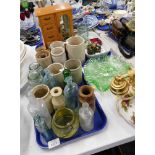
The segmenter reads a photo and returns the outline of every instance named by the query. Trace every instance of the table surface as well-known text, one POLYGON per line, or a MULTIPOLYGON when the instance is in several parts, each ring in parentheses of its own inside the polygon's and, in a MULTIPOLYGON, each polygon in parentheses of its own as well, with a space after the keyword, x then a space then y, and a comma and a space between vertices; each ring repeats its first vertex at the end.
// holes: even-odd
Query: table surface
MULTIPOLYGON (((107 119, 107 123, 104 129, 97 133, 88 137, 83 138, 76 141, 53 150, 44 150, 40 148, 36 142, 35 137, 35 133, 33 123, 33 121, 27 110, 28 100, 25 95, 25 91, 23 88, 21 91, 20 100, 21 98, 20 106, 21 112, 20 117, 21 139, 21 154, 24 155, 46 155, 50 154, 55 155, 64 155, 85 154, 83 155, 92 154, 98 152, 117 146, 134 140, 135 138, 135 129, 124 120, 118 113, 116 109, 116 97, 109 92, 103 93, 95 91, 95 94, 98 100, 106 115, 107 119)), ((94 31, 101 37, 102 41, 110 46, 116 53, 122 57, 121 53, 119 51, 117 43, 110 38, 109 38, 105 32, 97 30, 94 31)), ((34 47, 28 47, 26 60, 24 60, 24 63, 30 64, 34 59, 35 50, 34 47)), ((134 57, 131 59, 126 59, 126 60, 134 65, 135 63, 135 59, 134 57)))

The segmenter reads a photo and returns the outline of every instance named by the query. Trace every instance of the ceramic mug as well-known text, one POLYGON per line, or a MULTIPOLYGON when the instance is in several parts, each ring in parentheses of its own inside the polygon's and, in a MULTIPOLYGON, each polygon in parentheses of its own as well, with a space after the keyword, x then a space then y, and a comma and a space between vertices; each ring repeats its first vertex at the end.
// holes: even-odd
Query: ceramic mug
POLYGON ((62 64, 60 63, 54 63, 50 65, 46 68, 48 69, 49 69, 49 70, 53 75, 53 77, 57 80, 58 84, 58 86, 63 87, 64 87, 64 79, 63 72, 64 68, 62 64))
POLYGON ((64 47, 64 42, 62 41, 55 41, 50 44, 50 48, 51 50, 56 47, 63 47, 64 49, 65 45, 64 47))
POLYGON ((53 112, 53 108, 52 103, 51 101, 52 97, 50 93, 50 90, 48 86, 43 84, 41 84, 36 86, 31 90, 31 91, 35 98, 39 100, 39 99, 43 99, 45 102, 48 110, 50 114, 53 112))
POLYGON ((83 63, 85 59, 85 52, 86 46, 85 41, 82 37, 78 36, 73 36, 69 38, 66 40, 66 47, 69 59, 78 59, 82 62, 80 63, 83 63))
POLYGON ((43 50, 36 52, 36 53, 35 57, 38 63, 44 68, 48 67, 52 62, 51 55, 49 50, 43 50))
POLYGON ((62 47, 56 47, 52 49, 51 50, 52 59, 54 63, 59 63, 64 64, 64 63, 66 60, 66 56, 65 49, 62 47))
POLYGON ((71 59, 67 60, 64 64, 64 68, 69 69, 71 72, 72 77, 74 82, 76 83, 80 83, 82 80, 82 68, 81 61, 78 59, 71 59))

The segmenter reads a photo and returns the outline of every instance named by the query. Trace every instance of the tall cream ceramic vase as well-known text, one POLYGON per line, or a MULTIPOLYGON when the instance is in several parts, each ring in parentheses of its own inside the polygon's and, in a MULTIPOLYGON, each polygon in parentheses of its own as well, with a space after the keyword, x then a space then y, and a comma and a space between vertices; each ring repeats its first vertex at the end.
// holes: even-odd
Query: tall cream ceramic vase
POLYGON ((62 93, 62 89, 59 87, 56 87, 52 88, 50 92, 52 97, 52 102, 54 110, 55 110, 65 107, 65 99, 62 93))
POLYGON ((58 86, 63 87, 64 87, 64 79, 63 72, 64 68, 62 64, 60 63, 54 63, 52 64, 47 67, 51 73, 52 73, 54 78, 58 81, 60 85, 58 86))
POLYGON ((85 52, 86 46, 85 41, 82 37, 78 36, 73 36, 69 38, 66 40, 66 47, 68 54, 69 59, 78 59, 82 62, 80 63, 83 63, 85 59, 85 52))
POLYGON ((52 62, 51 55, 49 50, 43 50, 36 52, 36 53, 35 57, 38 63, 44 68, 48 67, 52 62))
POLYGON ((48 110, 50 114, 54 111, 53 110, 52 101, 51 103, 52 96, 51 96, 49 87, 46 85, 43 84, 35 86, 32 90, 32 94, 36 97, 35 98, 39 100, 39 99, 43 99, 45 102, 48 110))
POLYGON ((64 64, 64 68, 66 69, 69 69, 71 72, 72 77, 73 81, 74 82, 78 84, 79 83, 82 81, 82 68, 81 61, 78 59, 71 59, 67 60, 64 64))
POLYGON ((56 47, 52 49, 51 50, 52 59, 54 63, 59 63, 64 64, 64 63, 66 60, 66 56, 65 49, 62 47, 56 47))

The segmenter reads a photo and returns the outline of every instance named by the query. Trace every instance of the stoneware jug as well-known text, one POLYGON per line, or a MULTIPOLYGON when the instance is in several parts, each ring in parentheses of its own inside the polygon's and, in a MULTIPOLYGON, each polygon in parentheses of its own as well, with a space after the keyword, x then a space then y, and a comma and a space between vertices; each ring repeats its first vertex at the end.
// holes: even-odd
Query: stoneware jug
POLYGON ((69 59, 78 59, 82 62, 80 63, 83 63, 85 59, 85 52, 86 46, 85 41, 82 37, 78 36, 73 36, 69 38, 66 40, 66 47, 68 54, 69 59))

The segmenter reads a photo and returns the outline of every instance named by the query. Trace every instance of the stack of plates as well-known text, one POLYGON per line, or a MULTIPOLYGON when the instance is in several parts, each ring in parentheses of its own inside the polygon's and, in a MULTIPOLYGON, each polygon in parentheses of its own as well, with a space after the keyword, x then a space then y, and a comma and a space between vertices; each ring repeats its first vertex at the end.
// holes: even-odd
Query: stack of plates
POLYGON ((96 16, 92 15, 87 15, 83 17, 83 21, 86 22, 89 30, 95 28, 99 23, 98 18, 97 20, 96 16))
POLYGON ((22 63, 26 55, 26 53, 27 49, 25 45, 21 40, 20 42, 20 65, 22 63))
POLYGON ((26 85, 28 81, 27 78, 29 70, 29 65, 33 62, 35 62, 35 47, 33 48, 27 45, 26 45, 22 42, 20 42, 20 89, 21 89, 26 85))

